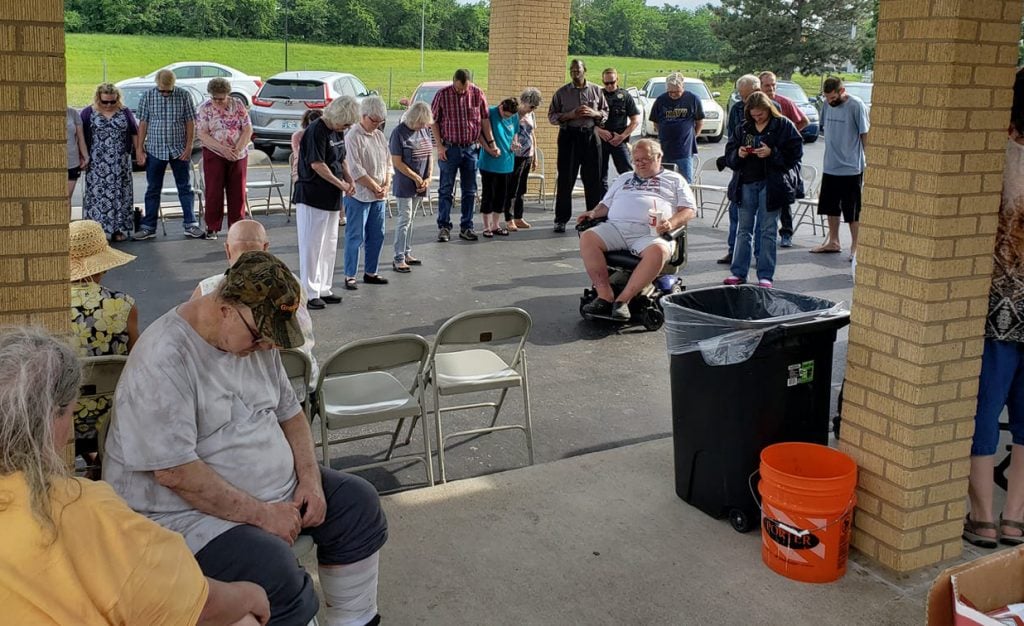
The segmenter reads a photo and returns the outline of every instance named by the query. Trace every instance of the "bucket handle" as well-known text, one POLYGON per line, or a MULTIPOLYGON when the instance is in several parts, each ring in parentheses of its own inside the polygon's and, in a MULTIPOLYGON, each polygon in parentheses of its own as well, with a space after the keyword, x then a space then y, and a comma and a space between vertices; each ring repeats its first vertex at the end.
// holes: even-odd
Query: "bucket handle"
MULTIPOLYGON (((856 494, 854 493, 846 506, 840 516, 822 526, 811 529, 798 529, 783 523, 777 520, 773 520, 781 530, 798 537, 803 537, 816 532, 824 530, 843 519, 855 506, 856 494)), ((765 516, 763 505, 759 498, 753 483, 754 477, 760 474, 759 469, 755 469, 748 478, 748 486, 762 516, 765 516)))

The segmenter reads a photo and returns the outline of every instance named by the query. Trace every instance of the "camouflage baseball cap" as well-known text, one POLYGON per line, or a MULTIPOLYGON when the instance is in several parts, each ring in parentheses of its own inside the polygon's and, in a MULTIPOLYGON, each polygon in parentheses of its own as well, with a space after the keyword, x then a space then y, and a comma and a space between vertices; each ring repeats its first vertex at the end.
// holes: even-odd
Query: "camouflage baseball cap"
POLYGON ((276 257, 264 251, 250 251, 242 254, 227 271, 220 293, 224 298, 237 301, 249 307, 253 314, 257 331, 265 338, 284 348, 297 348, 305 342, 296 316, 301 300, 301 288, 290 269, 276 257))

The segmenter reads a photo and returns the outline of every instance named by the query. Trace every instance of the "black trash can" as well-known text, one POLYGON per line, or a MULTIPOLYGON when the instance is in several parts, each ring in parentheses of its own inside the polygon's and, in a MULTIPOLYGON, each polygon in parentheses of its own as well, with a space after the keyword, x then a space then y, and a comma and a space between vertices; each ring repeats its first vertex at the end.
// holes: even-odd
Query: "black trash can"
POLYGON ((663 297, 670 362, 676 491, 680 498, 717 519, 728 516, 734 529, 743 533, 760 525, 760 510, 750 488, 750 477, 758 468, 761 449, 775 443, 792 441, 828 444, 828 433, 833 347, 838 329, 850 323, 847 306, 811 296, 747 285, 706 288, 663 297))

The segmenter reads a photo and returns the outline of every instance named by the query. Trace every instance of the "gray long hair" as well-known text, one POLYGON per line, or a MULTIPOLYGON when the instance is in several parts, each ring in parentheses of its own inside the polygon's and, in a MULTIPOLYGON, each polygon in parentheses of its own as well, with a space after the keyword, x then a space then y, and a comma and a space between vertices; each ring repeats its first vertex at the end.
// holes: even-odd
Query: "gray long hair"
POLYGON ((382 98, 378 96, 373 95, 363 98, 360 104, 360 115, 381 118, 386 118, 387 112, 386 106, 382 98))
POLYGON ((429 126, 434 122, 430 106, 425 102, 414 102, 403 115, 401 121, 411 128, 421 124, 429 126))
POLYGON ((54 422, 61 412, 77 400, 81 378, 81 371, 77 356, 69 346, 39 328, 0 330, 0 414, 0 475, 22 472, 28 485, 33 514, 47 532, 56 534, 56 526, 50 504, 50 491, 54 478, 68 475, 68 470, 53 440, 54 422))

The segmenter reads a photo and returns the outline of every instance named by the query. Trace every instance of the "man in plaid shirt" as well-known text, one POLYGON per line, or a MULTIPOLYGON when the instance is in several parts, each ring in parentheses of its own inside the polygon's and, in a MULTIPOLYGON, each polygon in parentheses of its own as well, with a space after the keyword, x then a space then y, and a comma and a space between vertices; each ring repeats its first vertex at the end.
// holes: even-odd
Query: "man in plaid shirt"
POLYGON ((437 92, 432 103, 433 124, 432 128, 437 149, 440 174, 437 224, 439 229, 438 242, 448 242, 453 225, 449 218, 453 204, 455 176, 459 175, 461 183, 461 205, 460 238, 469 241, 476 241, 478 237, 473 230, 473 211, 475 207, 477 162, 481 139, 485 151, 497 157, 500 152, 495 148, 486 98, 481 90, 472 83, 469 70, 460 69, 455 72, 452 85, 443 88, 437 92))
POLYGON ((140 229, 133 236, 133 240, 143 240, 155 237, 162 187, 166 169, 169 164, 174 177, 183 214, 184 235, 201 240, 206 235, 199 227, 193 208, 194 195, 190 182, 190 159, 193 147, 195 110, 191 97, 186 91, 175 86, 175 75, 169 70, 162 70, 156 74, 156 87, 146 92, 140 99, 138 113, 140 143, 141 148, 136 155, 138 164, 146 167, 147 189, 145 195, 145 212, 140 229))

